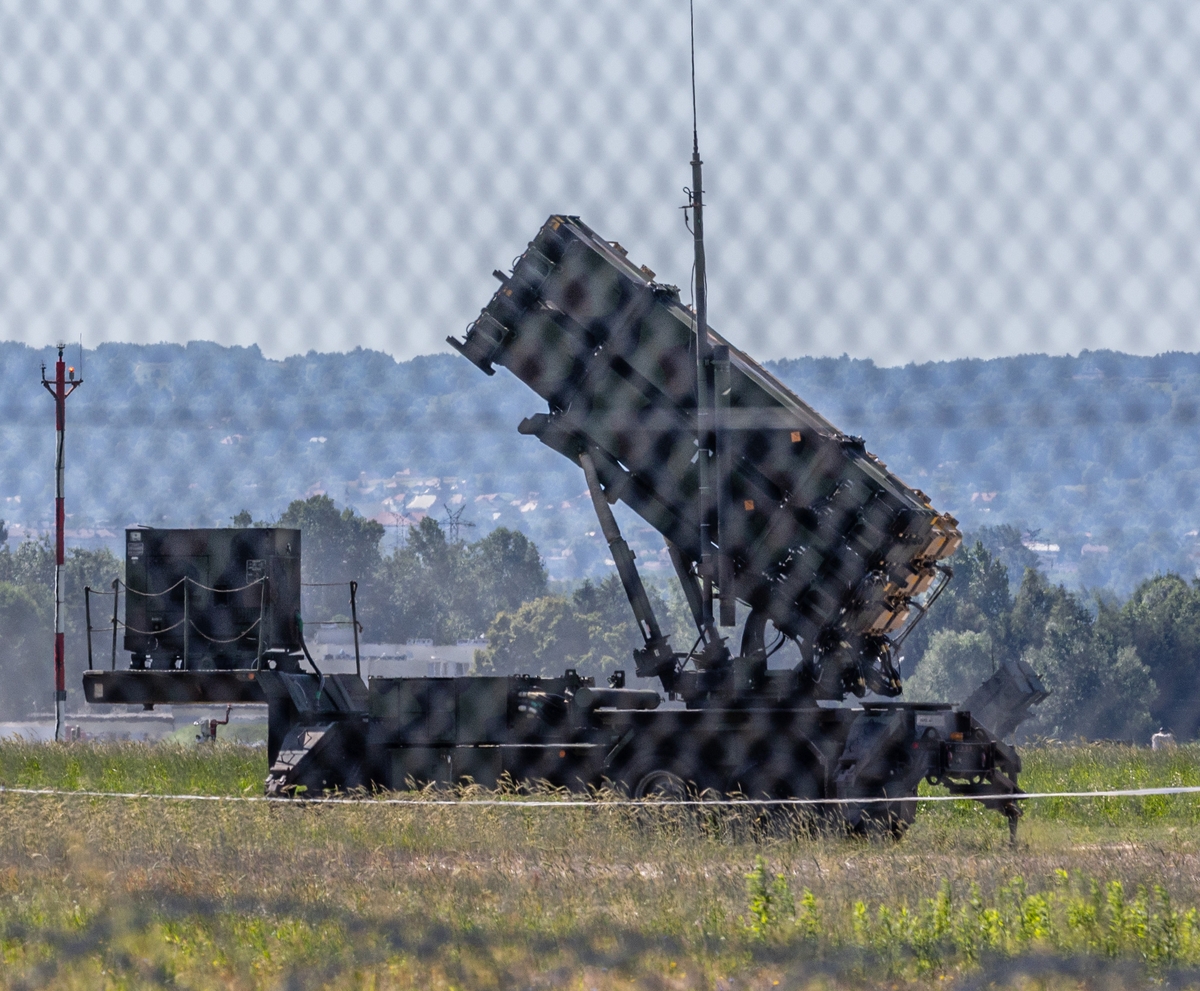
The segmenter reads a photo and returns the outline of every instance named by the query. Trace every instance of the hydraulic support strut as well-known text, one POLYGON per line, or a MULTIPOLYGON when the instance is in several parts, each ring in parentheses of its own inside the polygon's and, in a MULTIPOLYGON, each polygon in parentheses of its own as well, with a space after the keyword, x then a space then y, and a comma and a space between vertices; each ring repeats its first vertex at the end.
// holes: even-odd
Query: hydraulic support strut
POLYGON ((634 653, 638 677, 673 677, 676 667, 676 659, 667 637, 663 635, 634 562, 634 555, 623 538, 599 479, 591 454, 584 452, 579 455, 579 460, 585 474, 594 509, 645 643, 645 649, 634 653))
POLYGON ((729 654, 710 616, 706 619, 700 583, 676 545, 668 539, 665 543, 674 568, 704 645, 703 649, 694 656, 697 667, 706 668, 721 666, 729 662, 729 654))

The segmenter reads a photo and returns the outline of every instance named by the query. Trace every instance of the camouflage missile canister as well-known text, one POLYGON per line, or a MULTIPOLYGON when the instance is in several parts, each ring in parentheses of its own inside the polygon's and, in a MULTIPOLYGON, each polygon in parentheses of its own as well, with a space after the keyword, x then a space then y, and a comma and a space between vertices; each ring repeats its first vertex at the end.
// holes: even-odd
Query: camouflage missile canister
MULTIPOLYGON (((716 395, 715 440, 723 455, 709 532, 716 535, 713 551, 727 557, 732 588, 723 589, 795 640, 820 671, 817 697, 843 697, 847 691, 898 694, 900 685, 889 656, 895 639, 909 621, 913 600, 939 579, 938 562, 952 555, 962 541, 954 518, 934 509, 924 494, 907 486, 865 449, 862 439, 844 434, 802 401, 760 365, 710 330, 716 395)), ((576 217, 552 216, 516 263, 511 275, 496 274, 504 283, 455 348, 488 374, 503 365, 547 401, 550 412, 525 419, 519 428, 578 463, 581 452, 590 453, 610 501, 622 500, 667 539, 693 568, 700 562, 694 317, 673 286, 657 284, 650 269, 634 267, 619 244, 603 240, 576 217)))

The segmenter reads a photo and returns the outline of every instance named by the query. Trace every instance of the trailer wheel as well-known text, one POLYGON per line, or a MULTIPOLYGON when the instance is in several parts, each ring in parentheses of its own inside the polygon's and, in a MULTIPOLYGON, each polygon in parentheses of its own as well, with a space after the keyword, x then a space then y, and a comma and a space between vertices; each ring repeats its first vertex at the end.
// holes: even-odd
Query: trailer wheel
POLYGON ((637 799, 652 799, 676 801, 686 800, 690 796, 687 784, 675 773, 662 769, 656 769, 644 775, 638 782, 633 791, 633 797, 637 799))
POLYGON ((820 772, 809 754, 793 751, 787 761, 770 764, 755 761, 749 762, 732 775, 727 788, 727 792, 747 799, 781 803, 750 806, 746 809, 746 820, 753 830, 771 836, 789 838, 814 834, 818 830, 822 806, 814 804, 797 805, 787 804, 788 800, 818 800, 823 797, 820 772))
MULTIPOLYGON (((869 838, 900 840, 915 819, 917 803, 910 801, 898 802, 873 802, 865 806, 854 831, 859 835, 869 838)), ((915 795, 915 789, 911 789, 899 782, 890 782, 879 789, 877 796, 883 798, 888 798, 915 795)))

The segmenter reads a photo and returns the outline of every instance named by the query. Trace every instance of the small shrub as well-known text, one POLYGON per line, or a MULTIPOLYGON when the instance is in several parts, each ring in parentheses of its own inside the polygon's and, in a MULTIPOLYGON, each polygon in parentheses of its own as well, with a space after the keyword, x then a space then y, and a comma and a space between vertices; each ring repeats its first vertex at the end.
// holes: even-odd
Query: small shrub
POLYGON ((754 868, 746 876, 749 901, 746 929, 756 940, 765 940, 771 932, 778 929, 785 919, 795 921, 796 907, 788 881, 782 873, 770 876, 766 859, 760 855, 756 857, 754 868))

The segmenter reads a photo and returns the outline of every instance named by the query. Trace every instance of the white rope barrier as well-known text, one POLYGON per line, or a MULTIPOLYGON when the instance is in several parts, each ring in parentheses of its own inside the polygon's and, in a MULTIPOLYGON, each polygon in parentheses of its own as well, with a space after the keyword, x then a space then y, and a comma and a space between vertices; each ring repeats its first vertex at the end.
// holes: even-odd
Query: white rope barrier
POLYGON ((696 799, 692 800, 580 799, 553 800, 512 798, 505 799, 398 798, 376 797, 303 797, 235 796, 94 791, 61 789, 41 789, 0 786, 0 795, 190 802, 216 802, 295 805, 355 805, 433 807, 498 807, 514 809, 529 808, 694 808, 787 807, 905 803, 973 802, 984 800, 1006 800, 1025 801, 1051 799, 1124 798, 1200 794, 1200 785, 1135 789, 1007 794, 953 795, 804 799, 696 799))

